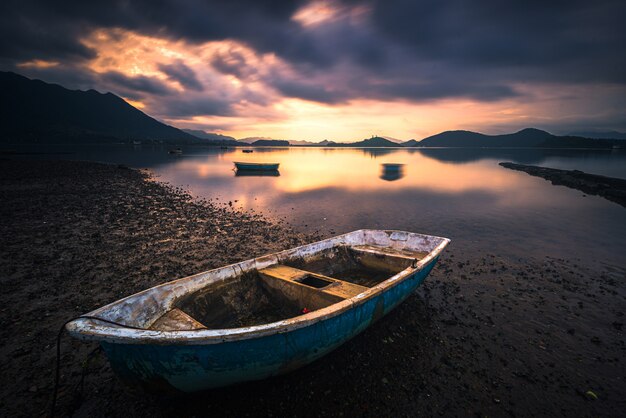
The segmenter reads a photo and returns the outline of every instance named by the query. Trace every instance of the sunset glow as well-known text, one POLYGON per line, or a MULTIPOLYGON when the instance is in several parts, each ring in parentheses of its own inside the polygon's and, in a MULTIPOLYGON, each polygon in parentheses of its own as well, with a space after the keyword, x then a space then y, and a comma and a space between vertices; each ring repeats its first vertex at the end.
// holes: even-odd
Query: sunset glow
MULTIPOLYGON (((249 36, 247 28, 214 36, 204 25, 197 33, 186 33, 187 27, 155 25, 147 20, 144 26, 94 24, 81 31, 74 48, 86 51, 81 59, 59 59, 36 54, 17 60, 14 65, 27 75, 64 83, 69 87, 113 92, 148 114, 176 127, 198 129, 238 137, 261 136, 279 139, 355 141, 377 134, 406 140, 419 139, 446 130, 463 129, 494 133, 504 133, 531 126, 562 133, 577 127, 619 129, 625 126, 626 89, 622 79, 599 64, 588 69, 575 65, 576 74, 560 70, 561 62, 547 63, 543 71, 536 62, 510 67, 504 53, 493 58, 497 64, 475 62, 455 49, 454 42, 466 42, 477 49, 476 55, 485 54, 480 39, 454 40, 435 49, 419 44, 412 46, 412 28, 405 33, 381 20, 389 11, 372 4, 347 3, 329 0, 318 0, 300 4, 276 21, 259 19, 259 37, 249 36), (285 40, 283 48, 274 39, 285 40)), ((179 12, 201 16, 210 9, 183 10, 179 12)))

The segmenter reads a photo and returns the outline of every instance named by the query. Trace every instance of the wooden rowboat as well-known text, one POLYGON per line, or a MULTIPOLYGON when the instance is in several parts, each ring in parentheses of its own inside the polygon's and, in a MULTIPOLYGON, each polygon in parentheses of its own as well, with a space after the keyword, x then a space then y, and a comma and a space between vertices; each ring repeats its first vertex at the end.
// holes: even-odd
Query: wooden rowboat
POLYGON ((194 275, 157 286, 105 306, 68 323, 66 328, 73 337, 100 342, 114 370, 126 382, 155 390, 171 389, 189 392, 265 378, 291 371, 318 359, 361 332, 404 300, 427 277, 449 239, 400 231, 359 230, 347 234, 194 275))
POLYGON ((280 163, 259 163, 237 162, 233 162, 237 170, 266 171, 274 171, 278 170, 280 163))

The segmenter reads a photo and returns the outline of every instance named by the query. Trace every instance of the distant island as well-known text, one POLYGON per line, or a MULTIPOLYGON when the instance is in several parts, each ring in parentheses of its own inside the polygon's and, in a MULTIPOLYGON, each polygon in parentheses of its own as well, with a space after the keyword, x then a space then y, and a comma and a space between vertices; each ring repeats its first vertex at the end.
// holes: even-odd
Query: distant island
POLYGON ((249 137, 238 140, 230 136, 193 129, 179 129, 156 120, 112 93, 100 93, 94 90, 70 90, 58 85, 30 79, 12 72, 0 72, 0 88, 3 93, 0 99, 0 143, 7 144, 34 143, 125 143, 129 144, 146 143, 189 145, 270 147, 275 146, 344 148, 348 147, 369 148, 580 148, 611 149, 624 147, 626 134, 614 131, 587 133, 580 135, 557 136, 539 129, 527 128, 514 133, 499 135, 490 135, 462 130, 446 131, 420 140, 414 139, 403 142, 390 137, 376 136, 354 142, 345 143, 326 140, 318 142, 278 139, 263 137, 249 137))
POLYGON ((281 147, 290 146, 290 142, 286 140, 277 140, 265 139, 261 139, 256 141, 255 141, 250 144, 252 146, 276 146, 281 147))

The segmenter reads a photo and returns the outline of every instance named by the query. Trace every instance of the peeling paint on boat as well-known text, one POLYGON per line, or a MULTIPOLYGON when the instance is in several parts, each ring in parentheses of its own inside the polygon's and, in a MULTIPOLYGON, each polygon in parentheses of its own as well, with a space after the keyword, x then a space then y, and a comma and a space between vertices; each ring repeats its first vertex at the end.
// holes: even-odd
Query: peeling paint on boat
POLYGON ((88 319, 78 319, 69 323, 66 329, 76 338, 99 341, 108 357, 113 368, 123 380, 152 389, 172 389, 188 392, 233 384, 238 382, 261 379, 290 371, 316 360, 361 332, 404 300, 424 280, 436 263, 439 255, 448 243, 449 239, 400 231, 360 230, 325 240, 201 273, 151 288, 86 314, 142 329, 133 329, 111 325, 88 319), (297 259, 309 259, 324 251, 340 246, 368 246, 380 249, 380 254, 393 250, 400 254, 420 254, 420 259, 391 277, 357 295, 306 314, 271 323, 237 328, 172 331, 161 331, 148 329, 160 316, 169 311, 184 297, 216 283, 297 259))

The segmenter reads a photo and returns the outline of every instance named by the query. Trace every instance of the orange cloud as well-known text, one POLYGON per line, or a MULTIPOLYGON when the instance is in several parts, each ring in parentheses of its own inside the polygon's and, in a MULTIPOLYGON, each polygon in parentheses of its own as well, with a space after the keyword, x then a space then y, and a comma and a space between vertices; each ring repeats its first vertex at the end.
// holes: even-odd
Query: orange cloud
MULTIPOLYGON (((157 80, 177 94, 177 102, 199 102, 198 112, 179 116, 167 107, 167 97, 136 97, 129 101, 149 114, 181 128, 205 129, 237 137, 264 136, 280 139, 354 141, 376 134, 405 139, 419 139, 448 129, 466 129, 498 133, 510 131, 512 126, 523 127, 543 122, 548 126, 561 122, 567 123, 582 115, 589 114, 589 107, 601 101, 615 86, 572 87, 560 85, 519 85, 514 87, 523 96, 488 102, 465 98, 430 100, 426 101, 355 99, 329 104, 284 96, 271 82, 278 80, 308 80, 301 68, 288 64, 273 54, 258 53, 245 44, 229 40, 215 41, 197 44, 145 35, 122 29, 98 29, 81 41, 98 53, 86 66, 99 75, 115 70, 129 77, 143 76, 157 80), (191 92, 162 72, 160 65, 182 62, 193 71, 204 88, 202 92, 191 92), (202 100, 214 100, 226 103, 230 112, 214 113, 208 104, 203 112, 202 100), (568 99, 570 109, 564 111, 562 97, 573 92, 576 97, 568 99)), ((316 26, 343 13, 366 14, 363 10, 343 10, 330 1, 312 2, 292 17, 303 25, 316 26)), ((34 60, 19 65, 37 67, 55 66, 55 62, 34 60)), ((349 67, 332 69, 349 75, 349 67)), ((311 89, 317 88, 317 79, 311 76, 311 89)))
POLYGON ((44 69, 58 66, 60 62, 56 61, 50 61, 38 59, 34 59, 34 60, 24 62, 17 64, 18 67, 23 68, 33 68, 44 69))

